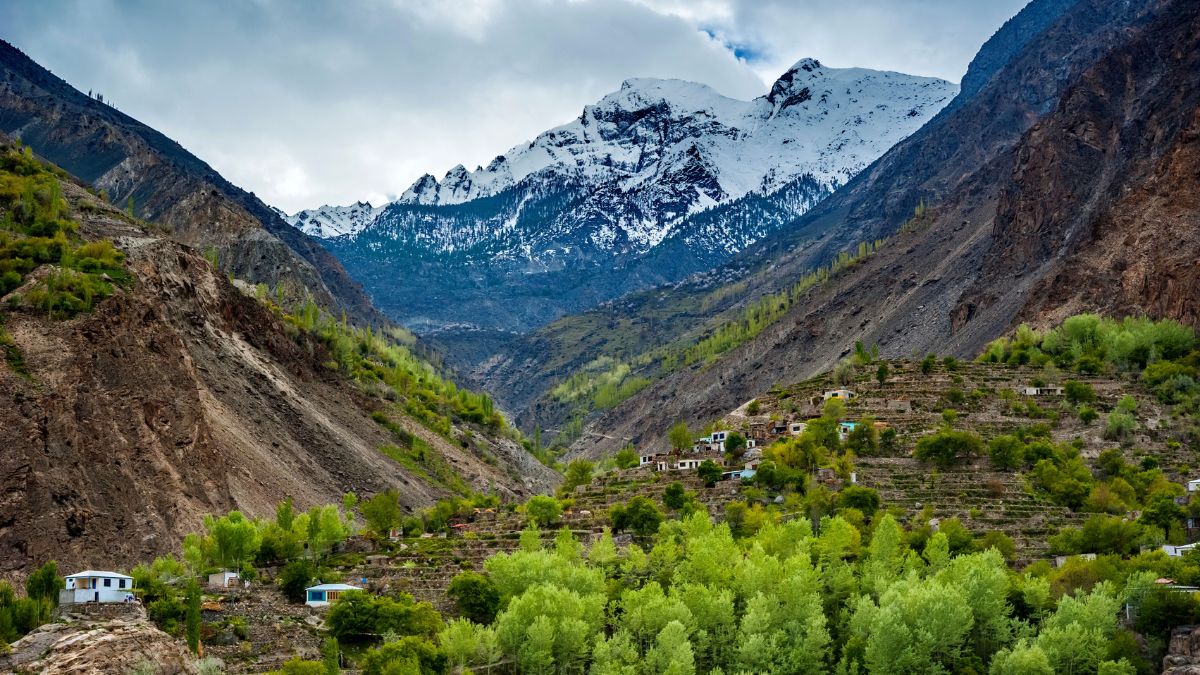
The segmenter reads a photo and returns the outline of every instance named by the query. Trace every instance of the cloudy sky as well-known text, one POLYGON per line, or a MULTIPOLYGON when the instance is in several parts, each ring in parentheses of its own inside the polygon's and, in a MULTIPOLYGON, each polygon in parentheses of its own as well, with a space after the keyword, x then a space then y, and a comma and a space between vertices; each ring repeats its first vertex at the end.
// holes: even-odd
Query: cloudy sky
POLYGON ((400 193, 423 173, 443 174, 458 162, 472 168, 548 128, 567 121, 629 77, 673 77, 705 82, 727 96, 749 99, 764 93, 776 76, 801 57, 812 56, 833 67, 858 66, 942 77, 957 83, 977 48, 1026 0, 474 0, 226 0, 165 2, 158 0, 19 0, 0 2, 0 35, 79 89, 100 91, 120 109, 173 137, 233 181, 286 210, 365 199, 377 204, 400 193))

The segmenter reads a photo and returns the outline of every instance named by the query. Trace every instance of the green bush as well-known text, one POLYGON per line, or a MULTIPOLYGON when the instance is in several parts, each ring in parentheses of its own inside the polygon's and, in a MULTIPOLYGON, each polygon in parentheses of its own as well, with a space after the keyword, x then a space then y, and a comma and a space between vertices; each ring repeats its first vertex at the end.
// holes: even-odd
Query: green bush
POLYGON ((918 441, 914 454, 919 459, 931 461, 941 468, 948 468, 961 459, 966 457, 980 454, 983 449, 983 442, 978 436, 966 431, 958 431, 950 429, 943 429, 932 435, 924 437, 918 441))
POLYGON ((460 573, 453 578, 447 589, 447 595, 455 601, 460 615, 478 624, 487 625, 492 624, 500 605, 500 593, 490 578, 473 571, 466 571, 460 573))

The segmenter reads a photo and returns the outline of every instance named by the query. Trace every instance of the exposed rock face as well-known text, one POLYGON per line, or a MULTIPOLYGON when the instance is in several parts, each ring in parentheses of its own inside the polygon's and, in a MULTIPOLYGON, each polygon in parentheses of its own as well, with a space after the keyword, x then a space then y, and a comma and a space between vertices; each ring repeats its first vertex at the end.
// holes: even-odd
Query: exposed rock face
POLYGON ((1167 654, 1164 658, 1162 675, 1200 675, 1200 626, 1189 626, 1177 626, 1172 633, 1167 654))
POLYGON ((58 622, 46 624, 14 643, 10 655, 0 657, 0 671, 22 675, 105 675, 131 672, 137 667, 152 666, 157 675, 191 675, 199 672, 194 659, 183 643, 163 632, 149 622, 141 606, 135 604, 100 607, 107 611, 68 613, 62 616, 58 622))
POLYGON ((222 269, 242 279, 275 287, 282 284, 291 295, 302 298, 306 290, 325 307, 347 310, 351 317, 366 322, 382 322, 365 295, 333 256, 313 240, 289 225, 256 197, 229 183, 208 165, 165 136, 109 106, 87 96, 44 69, 8 43, 0 40, 0 130, 22 139, 40 155, 107 193, 111 202, 124 208, 131 199, 137 216, 173 229, 176 239, 200 249, 214 249, 220 258, 222 269))
POLYGON ((715 418, 780 381, 797 380, 830 367, 857 340, 878 345, 886 357, 933 352, 970 357, 1021 319, 1049 323, 1079 310, 1140 313, 1197 322, 1196 113, 1195 45, 1199 8, 1195 3, 1152 0, 1116 3, 1084 0, 1028 45, 975 95, 904 142, 796 224, 792 231, 751 249, 772 260, 775 278, 794 278, 817 247, 786 254, 787 248, 824 231, 823 245, 888 233, 911 214, 913 204, 923 196, 934 210, 922 228, 899 236, 871 260, 817 289, 759 336, 707 367, 674 374, 612 410, 591 426, 605 435, 587 437, 577 448, 598 454, 616 450, 607 437, 647 442, 661 438, 674 420, 698 422, 715 418))
MULTIPOLYGON (((134 283, 99 304, 94 311, 68 321, 51 321, 39 312, 9 312, 5 328, 24 355, 29 379, 0 363, 0 536, 0 576, 55 558, 65 567, 122 567, 178 548, 180 535, 198 528, 203 514, 239 508, 255 515, 269 515, 277 502, 290 494, 300 507, 338 502, 348 489, 365 496, 395 486, 410 509, 430 503, 446 493, 380 453, 378 447, 396 440, 369 416, 383 404, 325 366, 330 354, 314 339, 292 337, 277 318, 253 298, 238 290, 194 250, 129 224, 77 186, 64 185, 71 203, 89 202, 88 211, 76 209, 85 238, 111 237, 125 252, 134 283)), ((475 488, 524 495, 550 487, 555 475, 508 439, 491 439, 482 431, 450 441, 404 418, 398 421, 428 443, 475 488), (490 453, 499 469, 480 458, 490 453)))

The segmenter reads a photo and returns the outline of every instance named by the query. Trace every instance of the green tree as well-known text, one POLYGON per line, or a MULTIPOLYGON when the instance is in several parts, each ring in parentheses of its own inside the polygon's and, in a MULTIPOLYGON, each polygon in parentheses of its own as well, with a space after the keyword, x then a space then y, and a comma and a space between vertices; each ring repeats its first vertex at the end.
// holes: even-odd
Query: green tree
POLYGON ((531 522, 542 528, 550 527, 560 520, 562 513, 562 507, 559 501, 552 497, 544 495, 536 495, 528 500, 525 505, 525 511, 531 522))
POLYGON ((914 454, 917 458, 930 461, 943 468, 948 468, 964 457, 980 454, 983 448, 983 443, 979 437, 967 431, 958 431, 950 429, 943 429, 934 434, 921 438, 917 443, 914 454))
POLYGON ((676 481, 668 485, 663 494, 663 502, 666 507, 677 510, 681 508, 687 503, 688 499, 687 492, 684 487, 680 482, 676 481))
POLYGON ((591 482, 595 466, 591 461, 580 458, 572 461, 568 464, 560 490, 563 494, 567 494, 574 490, 578 486, 585 485, 591 482))
POLYGON ((399 505, 399 493, 393 488, 374 496, 361 504, 360 511, 367 524, 367 528, 382 538, 386 538, 392 529, 399 525, 402 517, 402 513, 399 505))
POLYGON ((988 443, 988 450, 991 462, 995 468, 1003 470, 1012 470, 1020 467, 1024 460, 1024 444, 1017 437, 1009 435, 1001 435, 992 438, 988 443))
POLYGON ((876 380, 882 388, 886 383, 889 377, 890 373, 888 365, 886 362, 881 362, 876 371, 876 380))
POLYGON ((213 562, 227 569, 240 569, 243 562, 253 559, 257 552, 262 541, 257 526, 239 511, 235 510, 223 517, 206 516, 204 520, 205 528, 213 544, 213 562))
POLYGON ((1073 404, 1094 403, 1097 397, 1093 388, 1089 383, 1073 380, 1069 380, 1064 383, 1064 393, 1067 400, 1073 404))
POLYGON ((735 458, 741 458, 745 451, 747 444, 746 438, 737 432, 730 432, 727 436, 724 446, 725 452, 729 455, 735 458))
POLYGON ((478 624, 487 625, 492 624, 500 605, 500 593, 490 578, 473 571, 464 571, 455 576, 448 586, 447 595, 455 601, 459 614, 478 624))
POLYGON ((322 662, 324 669, 324 675, 339 675, 340 671, 340 648, 337 639, 333 637, 327 637, 322 644, 322 662))
POLYGON ((65 586, 65 582, 59 575, 56 561, 48 561, 30 574, 26 581, 26 594, 31 599, 43 602, 52 607, 58 606, 58 594, 65 586))
POLYGON ((514 659, 522 673, 564 673, 581 672, 591 650, 593 640, 603 627, 605 614, 605 596, 600 593, 583 594, 553 585, 536 585, 512 599, 496 620, 496 635, 504 653, 514 659))
POLYGON ((199 586, 193 578, 188 584, 185 622, 186 626, 186 640, 189 648, 193 653, 198 654, 200 641, 201 617, 200 613, 201 597, 199 586))
POLYGON ((361 591, 347 591, 331 606, 326 616, 326 623, 331 635, 341 641, 370 641, 390 632, 403 636, 434 637, 444 627, 437 611, 427 602, 415 602, 411 595, 401 593, 393 597, 374 597, 361 591))
POLYGON ((442 675, 447 672, 448 660, 445 654, 427 639, 414 636, 408 636, 384 644, 374 649, 367 651, 360 661, 363 675, 442 675))
POLYGON ((932 372, 936 364, 936 356, 932 354, 928 354, 920 363, 920 369, 923 375, 927 375, 932 372))
POLYGON ((317 574, 317 569, 311 561, 306 559, 299 559, 288 563, 279 574, 279 584, 286 597, 293 602, 301 602, 305 600, 306 589, 317 574))
POLYGON ((722 473, 721 467, 711 460, 704 460, 697 469, 697 474, 701 481, 708 487, 712 487, 721 479, 722 473))
POLYGON ((631 446, 626 446, 617 453, 614 459, 617 467, 621 469, 629 469, 636 468, 640 463, 640 458, 636 450, 631 446))
POLYGON ((692 447, 692 441, 691 434, 685 422, 679 422, 670 429, 668 437, 672 449, 676 452, 682 452, 692 447))
POLYGON ((651 536, 657 531, 663 519, 662 514, 653 501, 643 496, 639 495, 634 497, 624 506, 614 506, 610 511, 610 516, 614 529, 618 531, 629 531, 643 537, 651 536))

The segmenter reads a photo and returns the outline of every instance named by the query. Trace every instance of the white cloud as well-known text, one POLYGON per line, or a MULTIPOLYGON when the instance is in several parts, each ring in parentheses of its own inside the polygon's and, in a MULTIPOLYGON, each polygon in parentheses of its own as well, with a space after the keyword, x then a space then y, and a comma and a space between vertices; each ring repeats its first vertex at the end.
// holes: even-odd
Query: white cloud
POLYGON ((171 136, 235 182, 285 210, 398 195, 423 172, 441 174, 457 163, 473 167, 552 126, 565 122, 629 77, 674 77, 704 82, 728 95, 747 99, 765 92, 770 81, 801 56, 815 56, 837 66, 857 65, 958 78, 980 43, 1020 6, 1019 0, 986 0, 977 4, 950 0, 861 0, 853 3, 759 0, 369 0, 324 3, 277 0, 166 3, 155 0, 64 0, 0 4, 0 23, 12 42, 81 90, 98 90, 124 111, 171 136))

